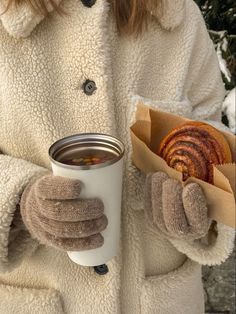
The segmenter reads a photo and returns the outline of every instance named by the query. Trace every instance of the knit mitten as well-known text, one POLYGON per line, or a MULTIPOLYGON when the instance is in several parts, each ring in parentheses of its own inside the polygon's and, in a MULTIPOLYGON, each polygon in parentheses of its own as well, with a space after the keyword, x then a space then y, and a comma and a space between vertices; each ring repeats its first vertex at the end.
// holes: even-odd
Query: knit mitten
POLYGON ((100 232, 106 228, 108 223, 106 216, 104 214, 104 207, 102 201, 97 198, 91 199, 80 199, 81 182, 77 180, 47 174, 30 182, 23 193, 20 204, 21 214, 24 222, 31 235, 42 243, 60 249, 68 251, 79 251, 93 249, 103 246, 104 240, 100 232))
POLYGON ((199 185, 195 183, 190 183, 183 188, 180 182, 174 179, 169 178, 168 175, 162 172, 157 172, 153 174, 148 174, 146 179, 145 194, 145 211, 148 222, 155 228, 156 228, 164 234, 170 237, 175 238, 197 239, 201 238, 207 234, 210 225, 207 213, 208 212, 205 197, 199 185))

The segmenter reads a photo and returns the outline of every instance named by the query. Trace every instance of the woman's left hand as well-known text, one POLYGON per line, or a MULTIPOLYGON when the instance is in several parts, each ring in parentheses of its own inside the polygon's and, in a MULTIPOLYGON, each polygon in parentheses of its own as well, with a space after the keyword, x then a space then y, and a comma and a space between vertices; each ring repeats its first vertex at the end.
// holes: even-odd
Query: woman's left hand
POLYGON ((210 225, 207 213, 207 204, 201 187, 195 183, 190 183, 183 188, 180 182, 174 179, 169 178, 168 175, 162 172, 147 174, 146 182, 145 205, 146 218, 152 226, 168 236, 174 238, 182 238, 187 240, 203 238, 207 233, 210 225))

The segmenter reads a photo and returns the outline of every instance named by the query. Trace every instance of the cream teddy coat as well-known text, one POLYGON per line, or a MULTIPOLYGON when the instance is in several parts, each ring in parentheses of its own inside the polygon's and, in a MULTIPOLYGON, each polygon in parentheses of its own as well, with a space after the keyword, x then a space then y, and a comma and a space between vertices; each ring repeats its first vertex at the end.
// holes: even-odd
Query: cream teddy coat
MULTIPOLYGON (((198 119, 219 119, 224 91, 214 50, 199 10, 192 0, 163 0, 163 15, 158 10, 150 13, 149 29, 138 38, 118 35, 110 6, 106 0, 97 0, 92 7, 85 6, 86 0, 62 0, 61 4, 68 14, 63 17, 52 11, 46 19, 32 12, 28 6, 13 8, 0 17, 0 222, 0 314, 93 314, 113 314, 117 313, 130 314, 204 314, 204 304, 200 264, 214 265, 223 262, 232 251, 234 232, 228 227, 218 224, 218 237, 210 243, 203 239, 196 241, 170 240, 149 227, 144 220, 143 195, 144 176, 130 163, 131 150, 129 128, 133 121, 137 101, 141 96, 147 104, 188 117, 198 119), (66 253, 37 243, 22 226, 22 231, 15 232, 14 213, 22 191, 33 176, 49 168, 48 148, 56 139, 82 132, 102 132, 116 135, 124 141, 126 148, 124 186, 122 213, 122 234, 119 255, 108 263, 109 273, 104 276, 97 275, 92 268, 78 266, 69 259, 66 253), (84 93, 82 86, 87 79, 93 80, 98 88, 91 97, 84 93)), ((5 8, 2 0, 0 7, 5 8)))

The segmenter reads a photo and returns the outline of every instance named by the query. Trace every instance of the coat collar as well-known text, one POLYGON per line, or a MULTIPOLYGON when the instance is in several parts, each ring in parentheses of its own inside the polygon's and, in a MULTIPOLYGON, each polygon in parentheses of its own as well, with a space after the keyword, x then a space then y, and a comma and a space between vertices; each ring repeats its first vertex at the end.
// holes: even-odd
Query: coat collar
MULTIPOLYGON (((3 26, 10 35, 16 38, 28 37, 35 28, 46 16, 37 13, 31 9, 30 5, 24 3, 19 5, 15 8, 14 6, 10 7, 8 11, 0 16, 0 21, 2 22, 3 26)), ((0 15, 5 9, 4 2, 6 3, 7 0, 2 0, 4 1, 0 1, 0 15)), ((47 5, 49 13, 55 9, 48 3, 47 5)), ((59 5, 62 0, 53 0, 59 5)))
MULTIPOLYGON (((28 37, 34 29, 44 18, 44 16, 33 12, 29 5, 23 4, 16 8, 12 7, 4 14, 0 16, 0 20, 8 33, 15 38, 28 37)), ((185 12, 185 0, 161 0, 162 2, 161 10, 157 9, 150 12, 158 21, 162 28, 168 30, 172 30, 181 24, 184 18, 185 12)), ((0 14, 5 10, 4 1, 0 1, 0 14)), ((49 12, 53 11, 53 7, 48 4, 49 12)), ((56 0, 56 3, 59 5, 62 0, 56 0)))
POLYGON ((152 15, 157 18, 158 21, 162 28, 166 30, 172 30, 179 26, 181 24, 185 17, 186 11, 185 13, 186 8, 185 4, 186 0, 161 0, 160 5, 156 10, 152 11, 151 12, 152 15))

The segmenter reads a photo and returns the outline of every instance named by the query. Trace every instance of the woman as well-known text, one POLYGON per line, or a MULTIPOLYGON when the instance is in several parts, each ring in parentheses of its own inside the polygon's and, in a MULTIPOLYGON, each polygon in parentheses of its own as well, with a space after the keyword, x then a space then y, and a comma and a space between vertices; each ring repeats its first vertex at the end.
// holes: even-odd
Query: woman
POLYGON ((134 118, 137 101, 140 96, 149 105, 195 119, 220 120, 220 109, 224 93, 214 49, 199 10, 192 0, 162 0, 158 1, 126 0, 67 0, 61 1, 13 0, 1 2, 0 49, 0 174, 0 313, 74 314, 79 313, 119 313, 204 314, 204 305, 200 264, 214 265, 223 262, 231 253, 233 245, 233 230, 218 223, 216 238, 207 240, 209 223, 204 195, 197 184, 188 186, 182 191, 175 180, 169 180, 163 172, 148 176, 146 184, 144 176, 132 166, 129 128, 134 118), (101 201, 96 199, 84 201, 79 200, 80 182, 51 176, 47 149, 56 139, 82 132, 101 132, 115 135, 122 139, 126 147, 124 189, 122 212, 122 238, 119 255, 101 269, 77 266, 67 257, 66 250, 73 249, 77 250, 99 247, 104 243, 100 232, 106 228, 107 222, 101 201), (81 217, 82 210, 88 207, 93 210, 93 217, 81 217), (159 210, 166 211, 168 206, 168 231, 159 210), (151 197, 161 204, 156 209, 149 206, 151 197), (145 220, 151 210, 158 223, 153 223, 152 218, 145 220), (185 228, 187 207, 189 212, 189 227, 185 228), (166 207, 161 203, 161 199, 170 199, 166 207), (75 212, 68 210, 72 203, 75 212), (143 207, 146 188, 146 206, 143 207), (179 206, 173 206, 178 198, 179 206))

